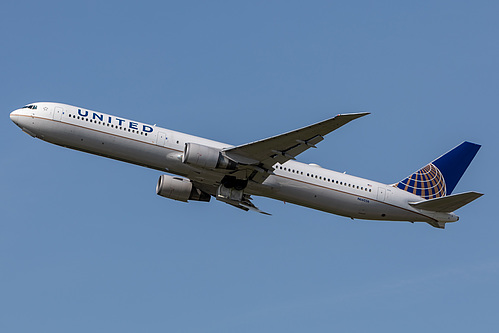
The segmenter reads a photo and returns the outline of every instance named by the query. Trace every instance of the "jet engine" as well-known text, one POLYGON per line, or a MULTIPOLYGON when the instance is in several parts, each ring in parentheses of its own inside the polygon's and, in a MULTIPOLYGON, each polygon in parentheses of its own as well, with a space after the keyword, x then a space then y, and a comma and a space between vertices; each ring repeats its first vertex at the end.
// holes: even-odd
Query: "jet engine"
POLYGON ((184 152, 182 158, 182 162, 184 163, 203 168, 212 169, 222 169, 235 170, 238 164, 222 154, 221 150, 216 148, 202 145, 194 143, 186 143, 185 145, 184 152))
POLYGON ((192 182, 188 179, 166 175, 160 175, 156 188, 156 193, 160 196, 176 200, 186 202, 189 200, 209 202, 211 197, 208 193, 204 192, 197 188, 193 186, 192 182))

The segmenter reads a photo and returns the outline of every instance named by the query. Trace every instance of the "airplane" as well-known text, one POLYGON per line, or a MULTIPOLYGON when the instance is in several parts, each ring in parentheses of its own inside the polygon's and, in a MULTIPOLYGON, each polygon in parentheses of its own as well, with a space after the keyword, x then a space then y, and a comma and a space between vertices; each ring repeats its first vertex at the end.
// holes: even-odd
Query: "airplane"
POLYGON ((10 119, 28 135, 61 146, 169 173, 160 175, 155 191, 160 196, 184 202, 193 201, 209 202, 212 197, 245 211, 253 211, 270 215, 253 205, 251 196, 262 196, 354 219, 392 221, 425 222, 436 228, 444 229, 447 223, 460 220, 454 211, 484 195, 475 191, 451 194, 481 146, 470 142, 464 142, 402 180, 393 184, 385 184, 326 169, 316 164, 307 164, 296 161, 296 157, 301 153, 316 146, 329 133, 356 119, 366 116, 368 112, 342 114, 308 126, 268 138, 237 146, 219 142, 124 118, 65 104, 49 102, 39 102, 29 104, 10 113, 10 119))

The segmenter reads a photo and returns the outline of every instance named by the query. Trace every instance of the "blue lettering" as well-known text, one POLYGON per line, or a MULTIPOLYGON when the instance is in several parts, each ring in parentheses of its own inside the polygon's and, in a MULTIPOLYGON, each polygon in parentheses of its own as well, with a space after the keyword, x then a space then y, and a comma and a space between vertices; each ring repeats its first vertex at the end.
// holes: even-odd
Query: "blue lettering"
POLYGON ((153 128, 149 126, 145 125, 143 125, 143 132, 145 132, 149 133, 153 132, 153 128))
POLYGON ((83 117, 87 117, 88 115, 88 111, 85 110, 84 113, 84 115, 81 109, 78 109, 78 114, 83 117))
POLYGON ((131 122, 130 121, 129 126, 131 129, 135 129, 138 130, 138 124, 139 123, 131 122))
POLYGON ((108 118, 108 123, 111 123, 112 119, 110 115, 108 118))
POLYGON ((119 122, 119 126, 122 126, 122 124, 125 120, 117 118, 115 119, 119 122))
POLYGON ((96 119, 100 119, 98 120, 103 121, 103 115, 98 115, 100 114, 93 113, 93 118, 94 120, 96 119))

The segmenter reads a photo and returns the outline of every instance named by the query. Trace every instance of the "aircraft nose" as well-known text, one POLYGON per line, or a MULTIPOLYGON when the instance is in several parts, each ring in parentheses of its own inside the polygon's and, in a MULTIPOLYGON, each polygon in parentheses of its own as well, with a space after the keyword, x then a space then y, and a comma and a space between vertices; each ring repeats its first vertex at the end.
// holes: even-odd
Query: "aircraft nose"
POLYGON ((19 114, 19 110, 16 110, 10 113, 10 118, 16 125, 18 124, 19 114))

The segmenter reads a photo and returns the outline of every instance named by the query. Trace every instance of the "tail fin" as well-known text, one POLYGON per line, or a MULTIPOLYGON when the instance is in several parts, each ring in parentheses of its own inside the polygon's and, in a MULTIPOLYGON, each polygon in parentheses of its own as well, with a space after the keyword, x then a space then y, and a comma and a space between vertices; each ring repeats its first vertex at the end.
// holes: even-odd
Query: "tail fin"
POLYGON ((452 192, 481 146, 470 142, 464 142, 403 180, 393 185, 406 191, 417 195, 425 199, 432 199, 452 194, 452 192))

